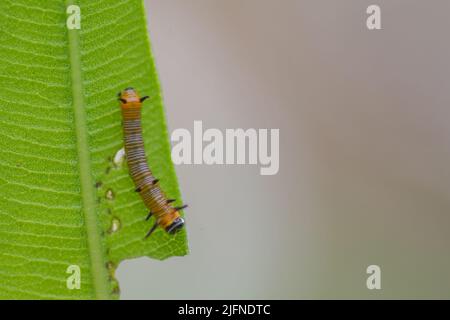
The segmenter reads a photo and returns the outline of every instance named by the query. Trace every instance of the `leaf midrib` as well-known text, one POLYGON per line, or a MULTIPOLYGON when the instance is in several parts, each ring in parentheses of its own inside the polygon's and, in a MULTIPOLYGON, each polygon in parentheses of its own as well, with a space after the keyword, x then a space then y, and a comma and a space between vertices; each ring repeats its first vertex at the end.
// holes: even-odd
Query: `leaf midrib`
MULTIPOLYGON (((84 214, 84 221, 86 228, 87 241, 95 296, 98 299, 110 299, 108 287, 108 278, 103 253, 103 248, 100 235, 100 226, 97 213, 94 185, 91 172, 91 162, 89 149, 88 133, 83 90, 79 37, 79 30, 68 30, 68 40, 70 61, 71 83, 73 102, 78 161, 79 167, 82 202, 82 210, 84 214)), ((75 3, 77 1, 66 0, 66 7, 75 3)))

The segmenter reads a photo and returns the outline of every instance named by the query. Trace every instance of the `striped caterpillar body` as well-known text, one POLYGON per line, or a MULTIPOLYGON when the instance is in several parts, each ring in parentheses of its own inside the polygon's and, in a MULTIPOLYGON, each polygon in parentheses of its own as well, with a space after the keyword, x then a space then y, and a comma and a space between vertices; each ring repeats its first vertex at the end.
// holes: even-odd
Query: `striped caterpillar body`
POLYGON ((173 234, 182 229, 184 225, 184 221, 178 212, 188 206, 174 207, 171 204, 176 200, 172 199, 167 199, 158 182, 159 180, 154 177, 147 163, 142 135, 141 122, 141 112, 142 102, 148 98, 147 96, 141 98, 133 88, 127 88, 118 94, 122 112, 125 151, 130 174, 136 187, 135 191, 139 193, 149 211, 146 221, 152 216, 156 217, 155 223, 146 236, 147 239, 159 225, 169 234, 173 234))

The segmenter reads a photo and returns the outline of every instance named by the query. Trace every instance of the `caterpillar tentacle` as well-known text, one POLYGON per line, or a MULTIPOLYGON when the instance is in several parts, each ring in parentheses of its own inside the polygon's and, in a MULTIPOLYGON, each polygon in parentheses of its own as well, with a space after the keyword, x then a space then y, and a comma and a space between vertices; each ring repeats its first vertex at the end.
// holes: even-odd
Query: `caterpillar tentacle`
POLYGON ((184 206, 175 207, 174 209, 178 211, 181 210, 182 210, 188 207, 188 205, 182 205, 184 206))
POLYGON ((158 226, 158 224, 156 221, 155 223, 148 233, 146 234, 145 238, 148 238, 155 230, 158 226))

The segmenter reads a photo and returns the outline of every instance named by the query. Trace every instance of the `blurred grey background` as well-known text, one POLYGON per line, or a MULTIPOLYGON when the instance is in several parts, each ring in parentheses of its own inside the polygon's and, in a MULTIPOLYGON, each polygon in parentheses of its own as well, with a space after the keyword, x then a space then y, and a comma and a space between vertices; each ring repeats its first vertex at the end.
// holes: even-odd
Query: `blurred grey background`
POLYGON ((186 212, 191 255, 160 262, 144 258, 123 262, 117 272, 123 299, 261 298, 265 299, 330 298, 450 298, 450 91, 450 45, 448 39, 450 2, 414 0, 381 1, 351 0, 147 0, 148 26, 163 89, 170 130, 185 128, 192 130, 194 120, 202 120, 205 128, 280 128, 280 172, 274 176, 260 176, 258 166, 176 166, 184 201, 191 206, 186 212), (366 27, 366 7, 377 3, 382 9, 382 31, 369 31, 366 27), (366 267, 372 264, 381 266, 382 290, 367 290, 366 285, 366 267))

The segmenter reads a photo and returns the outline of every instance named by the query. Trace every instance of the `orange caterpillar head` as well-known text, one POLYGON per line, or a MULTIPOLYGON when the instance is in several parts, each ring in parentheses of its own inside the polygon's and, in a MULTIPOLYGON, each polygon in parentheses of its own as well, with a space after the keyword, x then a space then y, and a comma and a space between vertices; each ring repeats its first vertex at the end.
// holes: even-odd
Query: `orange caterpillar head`
POLYGON ((140 107, 142 102, 150 97, 146 96, 145 96, 141 98, 136 91, 132 87, 128 87, 123 91, 118 93, 119 101, 121 102, 121 106, 125 108, 134 107, 140 107))
POLYGON ((182 229, 184 225, 184 220, 180 215, 177 209, 169 214, 165 215, 161 217, 159 222, 161 226, 165 229, 166 232, 173 235, 182 229))
MULTIPOLYGON (((179 211, 187 207, 187 205, 182 206, 174 208, 168 212, 159 217, 156 221, 154 225, 151 229, 147 234, 145 238, 148 238, 154 231, 158 226, 162 227, 168 234, 173 235, 180 231, 184 227, 185 221, 180 215, 179 211)), ((151 216, 149 215, 147 219, 151 216)))
POLYGON ((167 228, 166 227, 166 231, 170 234, 174 234, 181 230, 183 227, 185 223, 184 219, 180 217, 178 217, 178 218, 174 220, 172 224, 167 228))

